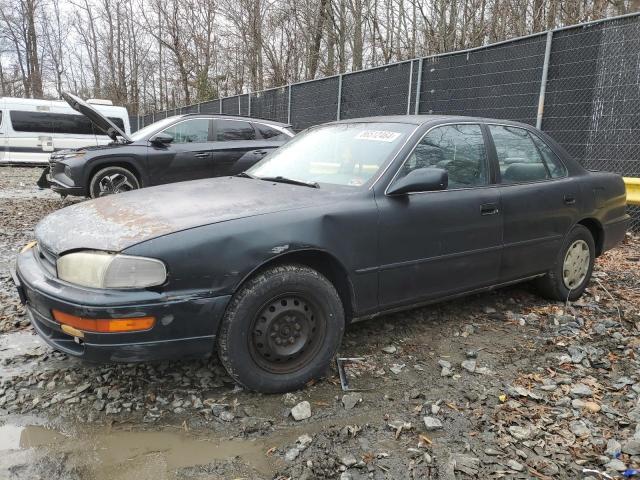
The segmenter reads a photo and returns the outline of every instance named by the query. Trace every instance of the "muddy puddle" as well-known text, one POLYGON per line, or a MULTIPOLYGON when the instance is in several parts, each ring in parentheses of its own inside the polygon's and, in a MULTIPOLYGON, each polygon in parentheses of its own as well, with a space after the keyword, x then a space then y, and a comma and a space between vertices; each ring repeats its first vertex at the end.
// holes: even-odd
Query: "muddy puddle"
POLYGON ((87 430, 53 428, 43 423, 25 424, 8 423, 0 427, 0 478, 48 478, 42 470, 51 468, 51 461, 63 461, 64 465, 57 466, 64 472, 57 478, 74 479, 117 480, 121 479, 156 480, 183 478, 179 472, 187 468, 217 464, 225 474, 221 478, 252 478, 272 478, 277 468, 277 460, 267 454, 275 439, 258 440, 210 438, 177 430, 147 431, 106 427, 87 430))
POLYGON ((0 336, 0 381, 23 374, 32 370, 37 363, 37 358, 50 349, 37 335, 27 331, 19 331, 4 334, 0 336), (20 361, 13 361, 18 358, 20 361))

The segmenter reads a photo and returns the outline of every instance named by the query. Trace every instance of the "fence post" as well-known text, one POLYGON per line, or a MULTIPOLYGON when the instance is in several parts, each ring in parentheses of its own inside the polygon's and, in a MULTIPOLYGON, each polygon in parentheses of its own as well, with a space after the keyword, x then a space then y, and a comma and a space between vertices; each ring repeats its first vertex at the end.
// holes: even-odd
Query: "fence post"
POLYGON ((221 115, 223 111, 222 106, 222 98, 220 98, 219 101, 219 112, 221 115))
POLYGON ((238 115, 241 115, 241 98, 239 93, 238 96, 238 115))
POLYGON ((339 77, 337 103, 337 112, 336 119, 339 120, 341 119, 341 104, 342 88, 343 74, 340 74, 339 77))
POLYGON ((288 98, 287 117, 287 122, 290 126, 291 122, 291 104, 292 92, 292 88, 291 84, 289 84, 288 93, 288 98))
POLYGON ((423 58, 420 58, 418 65, 418 72, 416 89, 415 100, 414 113, 415 115, 419 114, 419 105, 421 94, 422 70, 423 72, 423 58))
POLYGON ((543 114, 545 102, 546 87, 548 74, 548 69, 550 58, 552 43, 553 31, 549 30, 547 34, 544 61, 543 66, 540 89, 536 123, 536 128, 541 129, 542 126, 543 114))
POLYGON ((406 114, 409 115, 411 108, 410 110, 411 96, 412 90, 413 70, 414 60, 411 60, 410 65, 410 71, 408 88, 407 99, 407 103, 406 114))
POLYGON ((198 113, 201 113, 201 103, 198 103, 197 105, 197 109, 198 113))
POLYGON ((248 116, 251 117, 251 92, 249 92, 248 95, 248 116))

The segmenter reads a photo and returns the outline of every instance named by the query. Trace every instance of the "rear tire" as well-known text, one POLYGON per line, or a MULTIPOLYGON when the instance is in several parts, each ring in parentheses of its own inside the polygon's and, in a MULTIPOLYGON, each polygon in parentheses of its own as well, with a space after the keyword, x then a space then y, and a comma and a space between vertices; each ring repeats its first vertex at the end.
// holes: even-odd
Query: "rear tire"
POLYGON ((115 166, 109 166, 98 171, 91 177, 89 188, 89 193, 91 198, 96 198, 113 194, 139 189, 140 185, 136 176, 129 170, 123 167, 115 166))
POLYGON ((345 325, 343 305, 337 292, 331 282, 318 272, 306 266, 291 264, 270 268, 258 274, 245 283, 232 298, 222 321, 218 338, 218 354, 229 375, 239 384, 251 390, 266 393, 286 392, 302 388, 310 381, 320 377, 325 373, 341 342, 345 325))
POLYGON ((558 254, 554 267, 543 277, 536 281, 536 285, 541 294, 547 298, 560 301, 575 301, 582 295, 591 278, 595 257, 595 244, 591 232, 585 227, 577 224, 568 234, 558 254))

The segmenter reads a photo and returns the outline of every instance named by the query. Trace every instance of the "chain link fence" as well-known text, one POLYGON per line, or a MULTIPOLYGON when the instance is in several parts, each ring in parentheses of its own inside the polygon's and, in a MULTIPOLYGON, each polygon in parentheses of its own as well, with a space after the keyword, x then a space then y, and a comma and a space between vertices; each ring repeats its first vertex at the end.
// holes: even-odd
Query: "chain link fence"
MULTIPOLYGON (((482 47, 412 60, 277 88, 219 99, 129 119, 132 131, 169 116, 187 113, 229 114, 268 119, 290 124, 297 131, 331 120, 395 114, 442 114, 478 116, 519 121, 537 126, 549 134, 586 168, 611 171, 628 176, 640 176, 640 13, 557 29, 482 47)), ((640 208, 631 207, 632 229, 640 230, 640 208)))

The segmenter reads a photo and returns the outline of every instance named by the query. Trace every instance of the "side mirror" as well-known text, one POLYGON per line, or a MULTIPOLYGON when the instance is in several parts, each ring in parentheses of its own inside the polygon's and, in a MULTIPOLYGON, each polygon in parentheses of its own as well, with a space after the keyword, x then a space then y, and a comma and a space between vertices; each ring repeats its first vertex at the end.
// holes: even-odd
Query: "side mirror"
POLYGON ((165 145, 170 143, 175 139, 170 135, 162 132, 155 135, 149 139, 150 142, 157 145, 165 145))
POLYGON ((393 195, 405 194, 415 192, 419 192, 445 190, 448 186, 448 172, 440 168, 420 168, 412 171, 408 174, 391 185, 386 193, 393 195))

